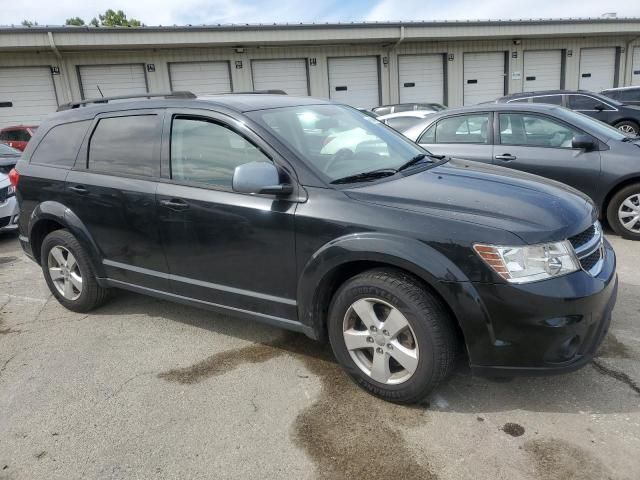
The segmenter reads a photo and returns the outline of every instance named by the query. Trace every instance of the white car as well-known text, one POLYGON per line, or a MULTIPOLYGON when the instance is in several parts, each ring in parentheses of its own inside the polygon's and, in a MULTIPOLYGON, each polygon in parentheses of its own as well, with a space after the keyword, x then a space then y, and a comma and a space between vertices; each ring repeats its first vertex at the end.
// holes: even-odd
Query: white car
POLYGON ((394 129, 401 132, 416 125, 423 120, 436 112, 431 110, 416 110, 412 111, 406 111, 379 116, 377 119, 394 129))
POLYGON ((0 144, 0 232, 18 229, 18 215, 19 211, 14 189, 9 180, 9 172, 15 165, 20 156, 20 152, 4 144, 0 144))

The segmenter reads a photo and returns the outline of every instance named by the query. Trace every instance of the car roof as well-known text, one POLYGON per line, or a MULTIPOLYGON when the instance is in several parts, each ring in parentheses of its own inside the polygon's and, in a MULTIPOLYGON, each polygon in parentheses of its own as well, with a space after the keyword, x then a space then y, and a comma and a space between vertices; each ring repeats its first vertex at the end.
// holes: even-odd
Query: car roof
POLYGON ((168 108, 210 109, 216 107, 224 110, 242 113, 251 111, 309 105, 339 104, 330 100, 311 97, 293 96, 277 94, 249 94, 225 94, 186 98, 182 97, 176 98, 134 98, 130 100, 120 100, 102 103, 99 99, 95 99, 95 103, 88 103, 58 111, 47 117, 47 123, 56 124, 92 119, 96 115, 102 113, 168 108))
POLYGON ((524 111, 538 112, 542 113, 561 109, 565 110, 560 105, 528 103, 519 103, 515 104, 511 103, 485 103, 477 105, 451 108, 446 110, 432 113, 427 119, 445 116, 453 114, 493 111, 510 110, 516 109, 524 111))
POLYGON ((614 91, 633 90, 640 90, 640 85, 633 85, 635 86, 616 87, 612 88, 604 89, 601 93, 614 91))
POLYGON ((522 98, 526 98, 535 96, 546 95, 578 94, 587 94, 599 96, 599 93, 587 90, 568 90, 556 89, 554 90, 543 90, 539 91, 519 92, 506 95, 500 98, 499 100, 505 99, 522 98))

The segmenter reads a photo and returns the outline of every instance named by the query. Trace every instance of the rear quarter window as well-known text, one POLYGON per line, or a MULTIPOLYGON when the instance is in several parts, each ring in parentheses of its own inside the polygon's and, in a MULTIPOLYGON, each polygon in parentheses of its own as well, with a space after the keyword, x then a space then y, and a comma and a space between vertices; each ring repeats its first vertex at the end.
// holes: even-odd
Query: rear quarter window
POLYGON ((40 142, 31 156, 30 163, 65 168, 70 168, 74 165, 79 148, 90 124, 89 120, 57 125, 48 131, 40 142))

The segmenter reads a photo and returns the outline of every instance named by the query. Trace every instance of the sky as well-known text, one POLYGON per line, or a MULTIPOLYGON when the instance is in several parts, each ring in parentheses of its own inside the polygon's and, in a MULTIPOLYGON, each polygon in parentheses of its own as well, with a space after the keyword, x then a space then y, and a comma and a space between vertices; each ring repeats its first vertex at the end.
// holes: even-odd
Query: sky
POLYGON ((614 2, 599 0, 376 0, 110 0, 0 0, 0 25, 20 24, 25 19, 37 22, 41 25, 63 25, 66 18, 80 16, 88 23, 93 17, 109 8, 123 10, 129 16, 137 19, 148 25, 180 25, 195 24, 328 22, 422 20, 453 20, 543 18, 598 17, 605 13, 615 12, 620 17, 640 17, 640 0, 618 0, 614 2))

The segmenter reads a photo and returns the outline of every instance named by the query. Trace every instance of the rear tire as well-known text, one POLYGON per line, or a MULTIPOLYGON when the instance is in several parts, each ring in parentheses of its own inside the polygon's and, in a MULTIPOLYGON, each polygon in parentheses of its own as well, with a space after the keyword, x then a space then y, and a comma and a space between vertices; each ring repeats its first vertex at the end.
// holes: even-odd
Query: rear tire
POLYGON ((618 234, 624 238, 634 240, 640 240, 640 182, 623 188, 612 197, 607 208, 607 220, 612 229, 618 234))
POLYGON ((64 229, 54 231, 47 235, 43 241, 41 248, 41 265, 46 282, 51 292, 64 307, 75 312, 87 312, 101 305, 108 299, 109 290, 98 285, 94 271, 87 253, 77 240, 69 231, 64 229))
POLYGON ((391 269, 378 269, 365 272, 350 279, 336 292, 331 305, 328 322, 329 339, 336 358, 344 369, 357 384, 368 392, 388 401, 399 403, 417 403, 424 399, 436 385, 449 375, 454 367, 458 346, 454 320, 441 300, 427 290, 419 281, 402 271, 391 269))
POLYGON ((635 122, 631 121, 622 121, 615 124, 615 128, 619 129, 622 132, 628 135, 633 136, 638 136, 640 133, 640 129, 639 125, 635 122))

